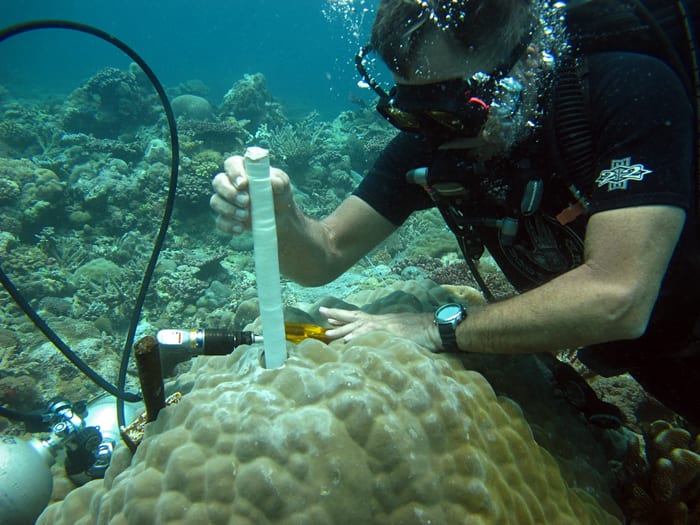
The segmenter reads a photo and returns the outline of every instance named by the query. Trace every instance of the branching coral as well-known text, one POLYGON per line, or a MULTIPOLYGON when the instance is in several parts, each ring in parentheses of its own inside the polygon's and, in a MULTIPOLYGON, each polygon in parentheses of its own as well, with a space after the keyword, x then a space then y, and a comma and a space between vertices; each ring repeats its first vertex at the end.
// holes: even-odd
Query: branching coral
POLYGON ((79 267, 74 273, 71 279, 76 288, 74 295, 74 309, 75 315, 87 319, 94 320, 105 315, 116 324, 126 324, 137 293, 141 270, 133 264, 120 266, 113 262, 103 258, 95 258, 79 267))
POLYGON ((627 516, 637 525, 691 525, 700 523, 700 435, 693 436, 685 429, 673 426, 668 422, 659 420, 652 423, 641 439, 636 435, 631 441, 626 459, 621 469, 619 477, 619 499, 627 516))
POLYGON ((340 114, 332 123, 331 139, 334 143, 334 147, 350 157, 354 169, 362 173, 371 167, 381 151, 397 134, 397 130, 390 125, 373 109, 365 107, 355 111, 346 111, 340 114))
POLYGON ((301 172, 309 166, 313 157, 322 152, 324 135, 326 127, 317 121, 318 115, 313 113, 300 121, 286 124, 269 132, 269 144, 272 157, 283 169, 288 169, 292 174, 301 172))
POLYGON ((54 227, 49 226, 42 229, 37 236, 37 245, 46 255, 49 260, 65 269, 75 270, 82 264, 86 262, 90 256, 89 252, 85 247, 82 241, 76 235, 57 235, 54 227))

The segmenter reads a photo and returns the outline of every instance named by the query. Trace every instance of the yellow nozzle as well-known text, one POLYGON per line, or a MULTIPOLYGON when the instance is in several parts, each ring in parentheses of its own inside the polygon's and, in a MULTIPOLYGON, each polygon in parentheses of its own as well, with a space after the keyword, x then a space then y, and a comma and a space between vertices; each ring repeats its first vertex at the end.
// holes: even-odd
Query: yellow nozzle
POLYGON ((284 322, 285 332, 285 336, 287 340, 296 343, 303 341, 304 339, 311 338, 319 340, 325 343, 328 343, 332 340, 325 335, 327 329, 320 326, 309 324, 284 322))

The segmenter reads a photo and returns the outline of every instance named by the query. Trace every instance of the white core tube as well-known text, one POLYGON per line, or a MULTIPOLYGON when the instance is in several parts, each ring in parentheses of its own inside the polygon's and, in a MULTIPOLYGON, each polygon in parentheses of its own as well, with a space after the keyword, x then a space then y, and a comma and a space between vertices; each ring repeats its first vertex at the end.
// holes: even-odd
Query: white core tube
POLYGON ((251 220, 254 248, 254 261, 264 341, 265 368, 277 368, 285 362, 287 356, 281 292, 277 238, 273 196, 271 188, 269 154, 268 150, 257 147, 249 147, 245 154, 245 165, 249 179, 251 206, 251 220))

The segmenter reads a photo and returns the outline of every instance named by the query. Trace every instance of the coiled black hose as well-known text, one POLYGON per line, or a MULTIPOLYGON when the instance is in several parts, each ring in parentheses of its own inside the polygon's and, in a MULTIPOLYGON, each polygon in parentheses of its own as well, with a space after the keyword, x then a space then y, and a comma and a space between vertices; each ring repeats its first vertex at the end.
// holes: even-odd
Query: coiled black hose
MULTIPOLYGON (((179 145, 175 118, 165 90, 151 69, 137 53, 117 38, 103 31, 88 25, 64 20, 39 20, 14 25, 0 31, 0 42, 17 35, 31 31, 45 29, 66 29, 93 35, 113 45, 122 51, 140 66, 156 90, 165 111, 169 128, 171 148, 171 173, 165 209, 149 262, 145 271, 130 322, 127 338, 122 353, 121 363, 116 386, 109 383, 76 355, 33 309, 0 267, 0 281, 23 311, 51 342, 84 374, 96 384, 117 398, 117 418, 119 427, 124 426, 124 401, 134 402, 142 399, 139 395, 124 391, 130 354, 146 294, 161 250, 164 242, 173 209, 178 177, 179 153, 179 145)), ((0 415, 17 419, 17 412, 0 407, 0 415)))

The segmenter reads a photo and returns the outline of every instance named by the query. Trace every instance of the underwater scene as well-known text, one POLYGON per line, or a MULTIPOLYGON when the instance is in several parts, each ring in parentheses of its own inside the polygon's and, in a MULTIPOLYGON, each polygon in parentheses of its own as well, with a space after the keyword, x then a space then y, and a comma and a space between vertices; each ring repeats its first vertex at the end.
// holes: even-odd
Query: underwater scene
MULTIPOLYGON (((522 356, 432 353, 413 342, 380 330, 342 342, 323 338, 321 307, 360 309, 369 313, 432 312, 443 303, 485 304, 484 298, 442 216, 435 208, 415 213, 393 235, 329 285, 305 288, 281 276, 283 321, 304 327, 298 338, 288 337, 283 367, 264 367, 261 313, 253 236, 219 232, 211 206, 212 182, 227 158, 257 146, 269 150, 270 163, 290 175, 296 202, 310 218, 324 218, 351 194, 397 131, 375 110, 376 96, 359 82, 354 56, 367 41, 378 0, 104 2, 23 0, 0 6, 0 214, 0 437, 0 525, 29 524, 531 524, 700 523, 700 437, 628 375, 598 376, 577 359, 576 350, 522 356), (185 344, 161 344, 155 363, 147 361, 158 331, 175 330, 194 340, 197 328, 230 335, 223 355, 199 355, 185 344), (10 32, 14 24, 54 20, 10 32), (118 410, 115 393, 126 400, 118 410)), ((497 299, 516 294, 487 252, 478 261, 480 273, 497 299)))

